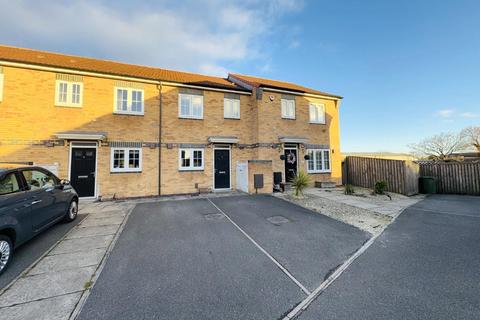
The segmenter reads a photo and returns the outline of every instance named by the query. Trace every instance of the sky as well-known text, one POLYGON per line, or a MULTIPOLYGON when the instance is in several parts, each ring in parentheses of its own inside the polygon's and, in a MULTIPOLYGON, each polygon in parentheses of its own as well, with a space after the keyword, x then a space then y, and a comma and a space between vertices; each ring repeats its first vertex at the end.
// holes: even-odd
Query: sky
POLYGON ((343 152, 408 152, 408 145, 440 132, 456 132, 467 126, 480 124, 480 1, 428 0, 407 1, 369 0, 322 1, 264 0, 189 0, 185 1, 161 0, 114 1, 0 0, 0 43, 16 46, 207 74, 225 77, 230 72, 247 74, 292 82, 343 96, 340 110, 341 148, 343 152))

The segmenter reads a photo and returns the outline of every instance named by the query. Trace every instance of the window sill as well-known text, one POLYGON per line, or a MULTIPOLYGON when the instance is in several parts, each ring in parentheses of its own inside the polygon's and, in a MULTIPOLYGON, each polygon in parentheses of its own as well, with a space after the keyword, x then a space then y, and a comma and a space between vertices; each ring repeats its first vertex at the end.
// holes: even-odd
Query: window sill
POLYGON ((224 115, 224 119, 227 120, 240 120, 240 117, 225 117, 224 115))
POLYGON ((110 174, 128 173, 142 173, 142 170, 138 170, 134 171, 110 171, 110 174))
POLYGON ((201 117, 193 117, 179 116, 179 119, 194 120, 204 120, 204 118, 203 117, 199 118, 201 117))
POLYGON ((143 111, 142 113, 138 112, 127 112, 115 111, 112 113, 118 115, 122 115, 139 116, 144 116, 144 115, 143 111))
POLYGON ((80 105, 76 105, 62 104, 55 104, 55 107, 59 107, 72 108, 81 108, 84 106, 80 105))
POLYGON ((204 168, 198 169, 181 169, 181 168, 177 170, 180 172, 200 172, 204 171, 204 168))
POLYGON ((327 170, 329 171, 307 171, 308 174, 320 174, 331 173, 331 170, 327 170))
POLYGON ((309 124, 322 125, 326 125, 326 123, 324 122, 314 122, 310 121, 309 124))
POLYGON ((282 117, 282 120, 296 120, 296 118, 282 117))

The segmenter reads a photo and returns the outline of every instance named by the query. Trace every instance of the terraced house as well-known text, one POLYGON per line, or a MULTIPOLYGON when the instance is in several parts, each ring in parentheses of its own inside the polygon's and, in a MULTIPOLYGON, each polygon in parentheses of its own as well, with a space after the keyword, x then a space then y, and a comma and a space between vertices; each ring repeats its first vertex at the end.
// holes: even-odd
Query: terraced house
POLYGON ((82 197, 118 198, 180 194, 236 189, 254 192, 254 175, 262 175, 263 187, 257 184, 257 192, 272 192, 273 182, 290 181, 298 170, 304 170, 313 176, 313 181, 341 181, 341 160, 339 140, 339 104, 341 97, 289 83, 235 74, 222 78, 94 59, 0 45, 0 162, 28 162, 51 169, 60 177, 69 179, 82 197))

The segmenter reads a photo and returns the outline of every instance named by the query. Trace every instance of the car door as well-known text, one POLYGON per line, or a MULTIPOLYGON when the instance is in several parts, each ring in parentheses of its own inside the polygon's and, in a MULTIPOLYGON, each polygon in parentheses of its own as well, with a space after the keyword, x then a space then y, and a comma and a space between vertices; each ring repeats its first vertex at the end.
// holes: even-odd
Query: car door
POLYGON ((16 245, 20 244, 31 237, 32 235, 30 216, 31 210, 30 201, 27 196, 18 173, 16 171, 0 175, 0 228, 14 228, 16 232, 16 245))
POLYGON ((54 178, 45 171, 41 169, 24 169, 21 172, 28 188, 27 195, 30 201, 32 226, 33 232, 38 232, 44 228, 55 222, 60 215, 65 212, 62 207, 63 203, 57 200, 58 193, 62 191, 57 188, 57 183, 54 178))

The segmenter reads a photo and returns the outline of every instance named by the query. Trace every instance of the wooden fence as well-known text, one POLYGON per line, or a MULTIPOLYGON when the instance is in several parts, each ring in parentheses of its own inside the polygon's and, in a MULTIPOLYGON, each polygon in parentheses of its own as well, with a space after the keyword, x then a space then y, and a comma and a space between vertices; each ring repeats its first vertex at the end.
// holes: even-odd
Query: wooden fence
POLYGON ((418 194, 419 165, 411 161, 368 158, 352 156, 347 156, 344 163, 344 182, 354 185, 369 188, 373 188, 377 181, 387 181, 387 191, 408 195, 418 194))
POLYGON ((480 163, 476 162, 475 163, 463 162, 440 163, 436 162, 420 162, 420 176, 432 176, 437 178, 437 193, 463 194, 476 195, 480 195, 480 163))

